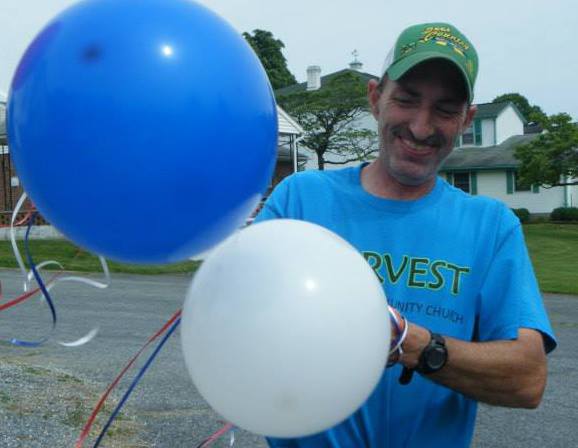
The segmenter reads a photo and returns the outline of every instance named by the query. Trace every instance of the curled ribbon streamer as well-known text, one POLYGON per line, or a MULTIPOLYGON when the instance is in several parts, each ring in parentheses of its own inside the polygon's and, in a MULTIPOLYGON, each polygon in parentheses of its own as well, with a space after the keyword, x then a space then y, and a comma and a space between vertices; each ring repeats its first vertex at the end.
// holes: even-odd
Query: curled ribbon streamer
POLYGON ((179 325, 181 320, 180 315, 179 316, 170 327, 157 346, 138 373, 114 410, 98 437, 92 448, 98 448, 99 445, 110 426, 132 393, 135 388, 142 378, 168 339, 174 332, 179 325))
POLYGON ((78 439, 75 445, 75 448, 81 448, 89 434, 95 419, 102 408, 107 398, 125 374, 135 362, 146 348, 167 330, 176 320, 180 318, 182 312, 179 308, 173 315, 155 334, 153 334, 132 358, 128 362, 113 381, 109 385, 100 398, 89 418, 84 426, 78 439))
MULTIPOLYGON (((50 310, 52 319, 52 326, 48 335, 41 339, 36 341, 26 341, 13 338, 10 342, 15 345, 26 347, 37 347, 44 344, 45 342, 49 340, 56 327, 57 319, 55 307, 48 291, 38 271, 37 270, 31 255, 29 245, 29 236, 32 225, 33 219, 32 217, 28 224, 24 241, 27 260, 35 279, 38 284, 39 288, 43 295, 50 310)), ((25 292, 27 289, 26 280, 28 276, 25 276, 25 292)))
MULTIPOLYGON (((26 193, 23 193, 17 202, 11 218, 10 231, 10 238, 13 251, 15 257, 23 278, 27 279, 27 272, 22 258, 16 242, 15 229, 16 224, 15 223, 17 214, 19 213, 27 197, 26 193)), ((25 280, 23 287, 24 292, 27 292, 28 288, 28 284, 25 280)), ((29 223, 33 221, 31 214, 29 223)))
MULTIPOLYGON (((15 227, 20 223, 24 222, 24 219, 16 223, 16 217, 20 211, 27 197, 25 192, 19 199, 13 212, 11 220, 10 237, 14 255, 21 272, 24 279, 23 289, 25 293, 29 290, 32 280, 35 279, 38 287, 32 295, 25 294, 12 302, 12 306, 25 300, 22 297, 26 296, 26 300, 39 291, 42 291, 42 296, 49 304, 53 321, 52 328, 48 336, 39 341, 32 342, 22 341, 14 339, 11 342, 17 345, 24 346, 37 346, 42 344, 49 340, 56 327, 56 311, 49 293, 57 283, 66 281, 83 283, 101 289, 107 288, 110 284, 110 273, 106 261, 103 257, 99 256, 99 260, 103 270, 104 278, 102 282, 79 276, 66 276, 58 275, 45 285, 39 272, 43 268, 50 265, 57 265, 62 271, 64 268, 59 262, 51 260, 35 265, 30 255, 29 246, 29 234, 35 212, 31 212, 27 215, 30 219, 26 233, 25 242, 26 254, 31 270, 27 272, 24 262, 17 245, 15 227)), ((78 339, 70 342, 60 341, 56 341, 59 345, 67 347, 76 347, 85 344, 94 338, 98 332, 98 327, 95 327, 86 334, 78 339)))

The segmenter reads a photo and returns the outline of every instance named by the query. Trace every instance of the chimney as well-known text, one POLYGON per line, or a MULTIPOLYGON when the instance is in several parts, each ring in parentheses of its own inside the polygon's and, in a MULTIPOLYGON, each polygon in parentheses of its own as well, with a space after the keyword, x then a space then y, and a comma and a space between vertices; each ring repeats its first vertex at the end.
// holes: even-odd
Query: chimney
POLYGON ((307 91, 318 90, 321 86, 321 82, 320 78, 321 72, 321 67, 317 66, 309 66, 307 69, 307 91))

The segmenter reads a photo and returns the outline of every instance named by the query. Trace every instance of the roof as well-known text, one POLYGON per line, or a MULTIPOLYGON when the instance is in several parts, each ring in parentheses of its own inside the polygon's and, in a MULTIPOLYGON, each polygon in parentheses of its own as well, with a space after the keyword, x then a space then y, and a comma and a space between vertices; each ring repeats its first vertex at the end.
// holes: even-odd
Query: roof
POLYGON ((490 103, 484 103, 476 104, 477 110, 475 117, 477 119, 482 119, 495 118, 501 114, 508 106, 511 106, 523 122, 525 124, 527 121, 523 116, 517 107, 514 103, 509 101, 504 102, 490 103))
MULTIPOLYGON (((349 72, 360 77, 362 81, 367 82, 372 79, 378 80, 379 78, 376 76, 368 73, 362 72, 348 68, 320 77, 321 83, 321 88, 326 83, 332 78, 347 72, 349 72)), ((307 89, 307 82, 300 83, 294 84, 293 85, 278 89, 275 92, 276 95, 286 95, 306 91, 307 89)))
POLYGON ((446 160, 442 166, 441 171, 450 171, 469 170, 473 169, 480 170, 503 169, 518 167, 520 162, 515 158, 515 147, 521 144, 529 143, 540 134, 530 134, 528 135, 518 135, 510 137, 499 145, 488 147, 479 147, 474 148, 468 147, 455 149, 446 160))
POLYGON ((304 132, 303 128, 286 112, 282 108, 277 105, 278 120, 279 134, 298 135, 302 135, 304 132))
POLYGON ((490 103, 486 103, 476 104, 477 108, 477 112, 474 118, 481 118, 479 119, 490 118, 495 118, 507 107, 510 102, 506 101, 507 102, 490 103))

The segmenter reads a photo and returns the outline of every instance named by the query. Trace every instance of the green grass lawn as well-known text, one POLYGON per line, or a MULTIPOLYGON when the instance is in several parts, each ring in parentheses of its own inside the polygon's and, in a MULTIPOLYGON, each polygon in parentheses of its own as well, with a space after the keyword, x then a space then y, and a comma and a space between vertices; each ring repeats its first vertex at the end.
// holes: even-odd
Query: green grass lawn
MULTIPOLYGON (((545 223, 524 225, 524 230, 528 246, 542 292, 550 292, 574 294, 578 295, 578 225, 545 223)), ((88 272, 101 270, 98 258, 65 241, 57 240, 34 240, 30 242, 32 255, 36 263, 46 260, 55 260, 61 263, 66 270, 88 272)), ((200 262, 189 262, 167 265, 134 265, 109 262, 111 272, 146 274, 177 273, 188 273, 193 272, 199 267, 200 262)), ((17 267, 10 243, 6 241, 0 241, 0 267, 13 268, 17 267)), ((22 250, 23 243, 19 242, 22 250)))
POLYGON ((526 240, 540 286, 543 292, 565 293, 578 295, 578 224, 548 224, 530 224, 523 226, 526 240))
MULTIPOLYGON (((35 264, 48 260, 59 261, 67 271, 96 272, 103 270, 97 257, 64 240, 30 240, 30 250, 35 264)), ((111 272, 122 273, 151 274, 174 273, 187 273, 194 272, 201 263, 192 261, 165 265, 144 265, 124 264, 108 261, 108 265, 111 272)), ((17 268, 17 264, 9 241, 0 241, 0 267, 9 268, 17 268)), ((18 242, 23 259, 26 260, 23 241, 18 242)), ((47 267, 47 269, 57 269, 57 267, 47 267)))

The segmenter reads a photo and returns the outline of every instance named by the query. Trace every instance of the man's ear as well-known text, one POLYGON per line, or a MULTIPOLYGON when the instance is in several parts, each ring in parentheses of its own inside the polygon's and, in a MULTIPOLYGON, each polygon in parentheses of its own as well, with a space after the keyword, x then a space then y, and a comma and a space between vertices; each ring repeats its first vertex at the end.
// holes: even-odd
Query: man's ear
POLYGON ((379 115, 379 99, 381 95, 381 92, 379 88, 379 83, 376 79, 371 79, 368 83, 368 100, 371 110, 373 116, 377 119, 379 115))
POLYGON ((464 121, 463 128, 464 130, 468 128, 471 124, 477 111, 477 107, 476 105, 472 105, 468 107, 464 121))

